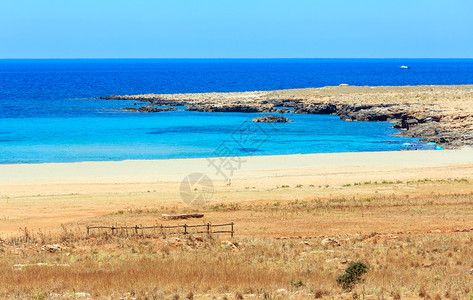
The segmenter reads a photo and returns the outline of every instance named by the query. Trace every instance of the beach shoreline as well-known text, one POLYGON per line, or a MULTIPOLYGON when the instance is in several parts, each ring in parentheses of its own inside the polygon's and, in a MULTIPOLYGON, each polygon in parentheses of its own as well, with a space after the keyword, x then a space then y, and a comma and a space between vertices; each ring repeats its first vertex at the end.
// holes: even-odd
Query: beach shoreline
MULTIPOLYGON (((465 147, 461 149, 440 151, 434 150, 389 151, 304 154, 255 156, 237 157, 233 172, 227 172, 224 177, 209 161, 218 160, 224 161, 232 158, 198 158, 176 159, 139 160, 74 162, 70 163, 14 164, 0 165, 0 186, 13 185, 47 184, 108 183, 124 184, 150 182, 154 183, 171 182, 178 182, 187 175, 193 173, 204 173, 217 182, 225 182, 228 178, 232 178, 234 183, 247 178, 258 177, 254 174, 279 174, 278 177, 291 172, 297 172, 309 174, 321 174, 344 170, 354 169, 363 170, 368 174, 372 172, 409 170, 448 167, 473 164, 473 148, 465 147)), ((453 178, 462 175, 458 174, 444 174, 453 178)), ((419 173, 411 177, 419 177, 419 173)), ((409 177, 407 172, 404 177, 409 177)))

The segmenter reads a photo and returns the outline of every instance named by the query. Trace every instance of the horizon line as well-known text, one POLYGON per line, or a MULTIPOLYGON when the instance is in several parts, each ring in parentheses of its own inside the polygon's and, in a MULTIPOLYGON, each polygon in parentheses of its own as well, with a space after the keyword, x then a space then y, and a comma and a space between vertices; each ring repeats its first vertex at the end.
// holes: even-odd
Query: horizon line
POLYGON ((78 59, 76 60, 85 59, 138 59, 179 59, 216 59, 214 60, 223 59, 287 59, 473 59, 473 57, 40 57, 36 58, 32 57, 26 57, 22 58, 0 58, 0 60, 53 60, 53 59, 57 60, 78 59))

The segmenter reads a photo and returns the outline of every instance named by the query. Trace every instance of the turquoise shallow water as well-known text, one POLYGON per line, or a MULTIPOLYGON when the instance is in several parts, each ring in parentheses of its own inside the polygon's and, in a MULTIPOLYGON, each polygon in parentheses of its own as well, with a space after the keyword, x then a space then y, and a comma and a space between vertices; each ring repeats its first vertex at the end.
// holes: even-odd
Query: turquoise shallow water
POLYGON ((288 114, 295 122, 274 124, 264 123, 252 123, 250 119, 263 114, 181 112, 182 111, 151 114, 117 113, 100 117, 0 119, 0 136, 1 150, 0 163, 29 163, 95 161, 109 160, 187 158, 219 156, 237 156, 337 152, 400 150, 403 142, 416 140, 392 136, 398 131, 391 128, 392 124, 381 122, 345 122, 334 116, 288 114))
POLYGON ((415 142, 415 140, 393 136, 398 132, 387 123, 344 122, 333 116, 299 115, 287 115, 295 122, 280 124, 252 124, 245 121, 261 114, 174 112, 139 114, 115 111, 132 103, 125 101, 108 101, 93 99, 95 97, 116 94, 249 91, 328 86, 344 83, 358 85, 473 84, 473 60, 425 59, 266 59, 161 60, 112 59, 108 60, 0 60, 0 164, 142 159, 189 158, 195 157, 264 155, 331 152, 401 150, 403 142, 415 142), (246 129, 251 134, 241 135, 245 142, 235 138, 235 131, 246 129), (400 70, 399 65, 410 65, 410 70, 400 70))

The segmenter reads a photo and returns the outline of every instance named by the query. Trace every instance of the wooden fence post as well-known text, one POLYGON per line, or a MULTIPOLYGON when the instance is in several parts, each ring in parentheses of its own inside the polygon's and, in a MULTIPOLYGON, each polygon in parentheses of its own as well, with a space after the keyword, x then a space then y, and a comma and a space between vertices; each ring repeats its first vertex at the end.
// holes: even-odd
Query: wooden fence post
POLYGON ((135 234, 138 235, 138 225, 135 225, 135 234))
POLYGON ((234 235, 234 224, 235 223, 231 222, 231 237, 235 236, 234 235))
POLYGON ((87 237, 89 234, 89 226, 87 226, 87 237))
POLYGON ((207 223, 207 234, 210 235, 210 223, 207 223))
POLYGON ((187 224, 184 224, 184 235, 188 234, 187 233, 187 224))
POLYGON ((112 235, 114 234, 114 231, 115 227, 113 226, 111 227, 112 235))

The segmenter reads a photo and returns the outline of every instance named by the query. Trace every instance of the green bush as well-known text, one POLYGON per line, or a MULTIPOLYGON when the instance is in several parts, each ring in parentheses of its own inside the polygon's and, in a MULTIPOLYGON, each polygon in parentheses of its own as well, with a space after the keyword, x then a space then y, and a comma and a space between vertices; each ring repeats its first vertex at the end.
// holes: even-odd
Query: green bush
POLYGON ((347 290, 351 290, 355 284, 359 282, 360 281, 363 274, 367 272, 369 267, 365 264, 362 262, 352 262, 346 269, 344 274, 340 275, 337 279, 337 283, 341 285, 343 289, 347 290))

